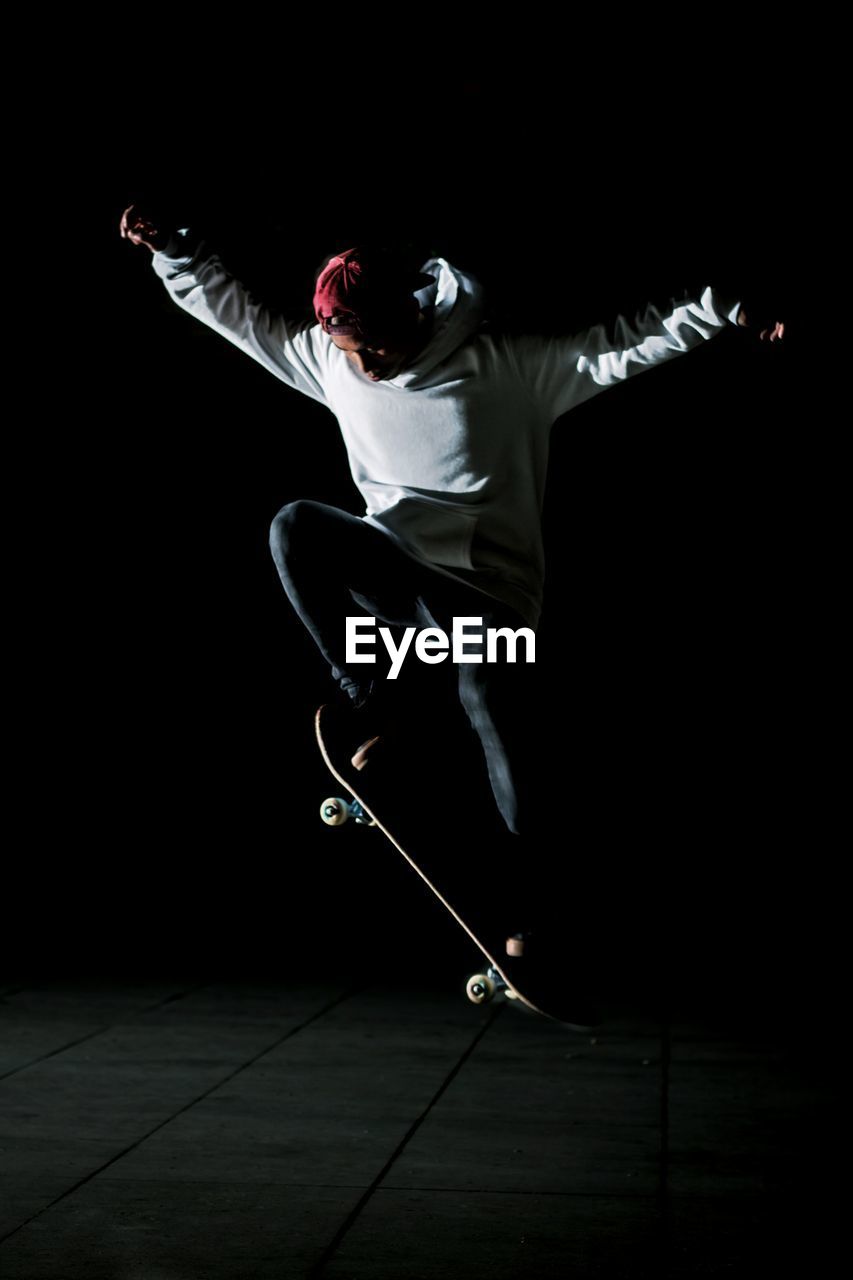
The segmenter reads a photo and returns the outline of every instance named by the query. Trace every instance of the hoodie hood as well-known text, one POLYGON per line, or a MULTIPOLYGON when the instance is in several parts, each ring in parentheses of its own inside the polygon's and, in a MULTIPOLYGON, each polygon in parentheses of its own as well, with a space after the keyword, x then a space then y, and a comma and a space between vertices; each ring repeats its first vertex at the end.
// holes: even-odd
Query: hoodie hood
POLYGON ((406 369, 393 378, 387 380, 386 385, 403 388, 417 386, 478 329, 485 316, 485 294, 483 286, 474 276, 453 266, 441 257, 427 259, 420 270, 435 277, 434 283, 414 293, 422 308, 433 307, 432 332, 426 344, 406 369))

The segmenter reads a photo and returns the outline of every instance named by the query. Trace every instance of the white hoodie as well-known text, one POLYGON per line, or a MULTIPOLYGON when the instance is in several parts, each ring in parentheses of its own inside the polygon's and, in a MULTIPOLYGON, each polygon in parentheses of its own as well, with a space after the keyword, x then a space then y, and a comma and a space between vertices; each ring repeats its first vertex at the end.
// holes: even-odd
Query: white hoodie
POLYGON ((423 306, 434 305, 432 334, 413 362, 395 377, 374 382, 361 373, 318 324, 289 322, 257 301, 202 241, 193 253, 156 252, 151 265, 178 305, 237 345, 291 387, 326 405, 338 419, 354 481, 366 502, 365 520, 396 539, 410 554, 514 607, 532 628, 539 620, 545 569, 541 522, 551 425, 561 415, 610 386, 699 345, 735 321, 740 303, 707 286, 697 298, 672 299, 662 310, 651 304, 631 322, 620 314, 612 326, 598 324, 574 335, 504 335, 483 329, 484 295, 479 281, 437 256, 420 268, 437 280, 416 295, 423 306))

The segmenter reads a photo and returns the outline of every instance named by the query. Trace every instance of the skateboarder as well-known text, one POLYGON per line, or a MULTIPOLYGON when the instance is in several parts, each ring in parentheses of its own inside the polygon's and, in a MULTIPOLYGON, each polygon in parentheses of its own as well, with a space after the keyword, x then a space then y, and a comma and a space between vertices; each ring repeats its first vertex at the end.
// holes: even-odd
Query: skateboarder
MULTIPOLYGON (((272 522, 271 549, 284 589, 350 701, 364 741, 380 735, 395 685, 373 667, 347 661, 344 621, 358 604, 386 624, 451 631, 454 618, 479 618, 484 635, 487 628, 536 628, 541 608, 544 568, 541 521, 550 427, 559 416, 627 378, 695 348, 732 325, 752 327, 763 342, 778 342, 785 334, 779 321, 755 326, 738 299, 707 285, 702 291, 578 333, 548 336, 495 334, 484 323, 484 292, 476 278, 439 256, 418 264, 391 250, 359 245, 328 258, 316 277, 313 307, 316 323, 293 323, 266 308, 224 266, 214 248, 188 230, 161 226, 143 208, 130 206, 121 217, 121 236, 152 251, 152 266, 177 304, 253 357, 288 386, 327 406, 339 422, 354 479, 367 507, 361 518, 307 499, 285 505, 272 522)), ((523 661, 458 664, 458 696, 482 744, 495 801, 510 833, 530 831, 535 791, 530 773, 530 667, 523 661)))

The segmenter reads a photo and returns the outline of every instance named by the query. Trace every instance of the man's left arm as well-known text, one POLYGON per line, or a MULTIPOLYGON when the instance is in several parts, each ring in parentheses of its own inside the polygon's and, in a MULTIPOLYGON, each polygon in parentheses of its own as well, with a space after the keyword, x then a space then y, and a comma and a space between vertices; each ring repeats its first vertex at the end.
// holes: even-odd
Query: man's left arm
MULTIPOLYGON (((651 303, 631 319, 621 313, 611 325, 598 324, 572 335, 522 335, 508 339, 521 378, 535 399, 545 407, 552 421, 602 391, 648 369, 687 352, 724 331, 729 325, 753 329, 741 300, 707 285, 699 294, 671 298, 663 307, 651 303)), ((774 341, 784 336, 784 324, 778 323, 761 329, 760 339, 774 341)))

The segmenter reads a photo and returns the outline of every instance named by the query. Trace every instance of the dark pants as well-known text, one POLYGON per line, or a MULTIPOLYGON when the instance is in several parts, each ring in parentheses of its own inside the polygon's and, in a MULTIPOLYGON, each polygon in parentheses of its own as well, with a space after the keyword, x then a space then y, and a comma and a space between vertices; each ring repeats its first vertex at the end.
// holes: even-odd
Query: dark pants
MULTIPOLYGON (((519 614, 509 606, 449 578, 407 555, 392 538, 353 515, 313 501, 298 501, 283 507, 272 523, 270 546, 285 592, 331 668, 334 679, 346 690, 352 683, 363 684, 381 668, 369 665, 347 665, 345 654, 345 618, 353 614, 353 600, 388 626, 439 627, 450 636, 454 617, 482 617, 482 628, 510 627, 513 631, 526 624, 519 614)), ((507 828, 515 834, 529 832, 533 817, 536 732, 533 676, 535 665, 524 662, 525 648, 522 638, 516 663, 505 662, 503 642, 499 644, 500 661, 486 663, 484 646, 466 643, 466 653, 482 652, 483 663, 455 663, 459 699, 482 744, 493 794, 507 828)), ((403 664, 420 664, 412 645, 403 664)), ((373 651, 379 657, 384 648, 377 632, 373 651)))

